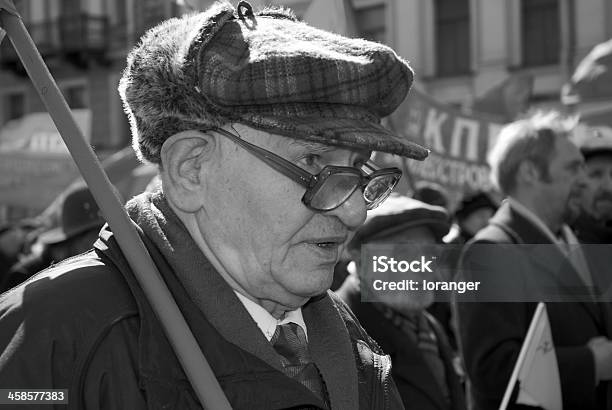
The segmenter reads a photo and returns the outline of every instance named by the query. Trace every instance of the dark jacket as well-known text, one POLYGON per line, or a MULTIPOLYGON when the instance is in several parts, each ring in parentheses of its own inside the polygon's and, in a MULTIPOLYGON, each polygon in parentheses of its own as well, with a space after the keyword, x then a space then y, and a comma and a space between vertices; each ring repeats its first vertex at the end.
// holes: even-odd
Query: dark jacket
POLYGON ((360 302, 360 295, 358 289, 348 286, 344 286, 339 294, 348 304, 368 333, 390 356, 393 364, 392 375, 406 409, 425 410, 466 410, 465 398, 460 380, 453 363, 454 354, 442 327, 433 316, 423 312, 435 333, 441 358, 444 364, 446 379, 450 402, 445 402, 443 393, 417 345, 410 337, 397 327, 370 303, 360 302))
MULTIPOLYGON (((514 257, 507 261, 495 255, 501 247, 490 247, 487 256, 478 250, 482 244, 551 244, 550 240, 528 220, 518 213, 506 202, 500 208, 487 227, 480 231, 464 251, 461 261, 462 272, 468 275, 466 279, 486 281, 491 278, 480 275, 488 267, 495 271, 496 281, 510 292, 515 291, 514 297, 522 293, 528 298, 528 294, 539 286, 548 292, 557 292, 571 299, 572 290, 580 288, 578 275, 560 252, 553 246, 546 247, 547 251, 555 254, 545 261, 526 249, 537 249, 537 245, 526 248, 513 247, 514 257)), ((471 382, 477 410, 497 409, 500 403, 536 307, 536 300, 527 302, 473 302, 457 304, 461 346, 467 373, 471 382)), ((609 303, 594 303, 577 299, 570 302, 546 303, 559 370, 564 410, 612 409, 611 382, 602 382, 596 387, 593 354, 586 345, 591 338, 598 336, 612 337, 612 313, 609 303)))
POLYGON ((612 221, 603 222, 595 220, 593 217, 583 212, 573 223, 573 228, 580 242, 588 244, 612 244, 612 221))
MULTIPOLYGON (((200 405, 151 308, 145 299, 111 232, 105 227, 93 251, 70 259, 42 272, 0 298, 0 385, 4 388, 69 388, 70 409, 198 409, 200 405)), ((152 198, 147 194, 132 203, 131 216, 139 225, 146 245, 224 391, 234 409, 320 408, 322 404, 310 391, 280 371, 280 361, 271 346, 230 288, 200 253, 193 253, 196 246, 160 194, 152 198), (191 300, 173 271, 177 268, 194 269, 209 280, 206 310, 204 314, 191 300)), ((403 409, 394 384, 389 376, 390 360, 368 336, 345 305, 330 292, 312 299, 302 310, 308 330, 311 355, 325 382, 333 409, 403 409)))

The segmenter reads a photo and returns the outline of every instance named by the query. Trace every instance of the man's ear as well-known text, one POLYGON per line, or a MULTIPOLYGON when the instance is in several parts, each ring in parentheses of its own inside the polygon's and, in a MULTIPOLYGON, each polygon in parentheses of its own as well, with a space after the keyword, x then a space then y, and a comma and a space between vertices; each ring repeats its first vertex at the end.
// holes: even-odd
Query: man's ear
POLYGON ((169 201, 179 209, 185 212, 192 213, 198 210, 202 206, 201 199, 206 188, 206 180, 203 176, 206 168, 214 158, 215 140, 213 136, 204 132, 190 130, 181 132, 173 135, 164 142, 161 149, 162 177, 164 181, 163 189, 169 201))
POLYGON ((541 180, 540 170, 536 166, 531 160, 523 160, 520 164, 517 170, 517 182, 520 184, 533 184, 541 180))

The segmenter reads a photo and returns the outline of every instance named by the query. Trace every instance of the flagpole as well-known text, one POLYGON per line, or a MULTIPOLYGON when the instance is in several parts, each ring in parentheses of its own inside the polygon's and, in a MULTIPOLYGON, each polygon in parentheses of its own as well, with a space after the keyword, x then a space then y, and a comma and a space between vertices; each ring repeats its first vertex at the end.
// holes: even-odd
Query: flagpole
POLYGON ((107 176, 102 169, 98 160, 76 123, 67 104, 26 29, 20 16, 11 0, 0 0, 0 27, 6 31, 21 61, 61 135, 75 162, 106 219, 134 274, 162 325, 175 352, 204 409, 232 409, 171 294, 147 251, 132 222, 124 209, 107 176))

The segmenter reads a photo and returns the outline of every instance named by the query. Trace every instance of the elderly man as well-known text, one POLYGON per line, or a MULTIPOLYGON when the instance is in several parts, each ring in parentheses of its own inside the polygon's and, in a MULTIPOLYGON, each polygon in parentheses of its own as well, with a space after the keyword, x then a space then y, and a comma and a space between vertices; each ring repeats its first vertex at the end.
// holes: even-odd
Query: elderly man
MULTIPOLYGON (((135 148, 141 157, 159 165, 163 189, 134 198, 127 206, 153 258, 234 409, 364 409, 403 408, 390 375, 390 361, 337 297, 327 290, 344 243, 366 217, 366 212, 385 200, 401 175, 397 169, 379 169, 368 158, 376 150, 423 160, 428 151, 391 133, 379 124, 380 119, 394 111, 407 95, 413 76, 408 64, 383 44, 345 38, 307 26, 282 9, 267 9, 255 14, 248 3, 241 1, 236 9, 224 1, 203 12, 168 21, 150 30, 130 55, 119 87, 132 128, 135 148)), ((70 405, 77 409, 200 409, 197 399, 110 230, 104 227, 93 252, 55 266, 4 295, 0 302, 0 386, 22 388, 69 388, 70 405)))
MULTIPOLYGON (((429 205, 415 199, 393 195, 381 206, 369 214, 365 224, 360 228, 348 245, 353 261, 348 268, 351 273, 337 293, 347 303, 368 332, 392 358, 393 364, 392 374, 406 408, 412 408, 421 410, 448 409, 461 410, 466 408, 463 391, 455 365, 455 356, 448 340, 448 336, 439 322, 425 310, 434 300, 434 291, 423 289, 403 292, 396 298, 386 293, 377 303, 361 302, 361 284, 359 276, 362 244, 403 248, 410 247, 414 249, 439 243, 450 227, 450 217, 443 207, 429 205)), ((405 272, 401 276, 405 279, 412 279, 420 282, 424 279, 431 279, 432 273, 405 272)))
POLYGON ((585 158, 586 166, 586 186, 583 193, 582 207, 580 215, 577 220, 573 222, 573 227, 579 240, 584 243, 612 243, 612 129, 604 127, 589 127, 583 125, 575 135, 574 141, 578 146, 585 158))
POLYGON ((474 280, 481 280, 486 292, 480 294, 476 302, 458 304, 460 342, 477 409, 498 409, 538 301, 553 301, 565 303, 546 303, 560 376, 563 405, 564 410, 610 409, 612 404, 611 387, 612 371, 612 314, 609 304, 596 303, 595 288, 590 270, 573 233, 567 225, 576 215, 584 182, 583 158, 577 147, 569 141, 573 125, 555 113, 540 114, 512 123, 503 129, 490 155, 492 179, 507 198, 487 226, 477 234, 464 250, 460 264, 461 274, 474 280))

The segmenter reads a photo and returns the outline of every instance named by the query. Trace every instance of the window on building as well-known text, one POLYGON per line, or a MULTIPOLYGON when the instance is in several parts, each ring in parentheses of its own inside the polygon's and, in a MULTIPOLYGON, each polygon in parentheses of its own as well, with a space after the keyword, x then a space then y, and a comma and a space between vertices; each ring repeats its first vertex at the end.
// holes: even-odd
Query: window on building
POLYGON ((470 44, 470 27, 469 4, 469 0, 435 0, 435 24, 436 72, 438 76, 450 76, 466 74, 470 72, 471 61, 470 44))
POLYGON ((60 5, 61 14, 64 15, 76 15, 80 14, 81 10, 81 0, 61 0, 60 5))
POLYGON ((385 8, 384 4, 374 6, 355 10, 355 19, 356 29, 359 36, 365 39, 382 43, 386 42, 386 29, 385 8))
POLYGON ((78 86, 71 86, 65 88, 65 96, 68 104, 70 108, 75 109, 88 108, 86 90, 85 86, 80 85, 78 86))
POLYGON ((8 121, 20 118, 25 115, 25 94, 18 92, 16 93, 10 93, 5 95, 4 102, 4 118, 5 122, 8 121))
POLYGON ((560 60, 560 31, 559 0, 523 0, 521 5, 522 37, 522 60, 524 66, 534 66, 552 64, 557 64, 560 60))
POLYGON ((114 10, 115 12, 112 18, 114 18, 117 23, 125 24, 127 21, 127 3, 123 0, 115 0, 114 3, 114 10))

